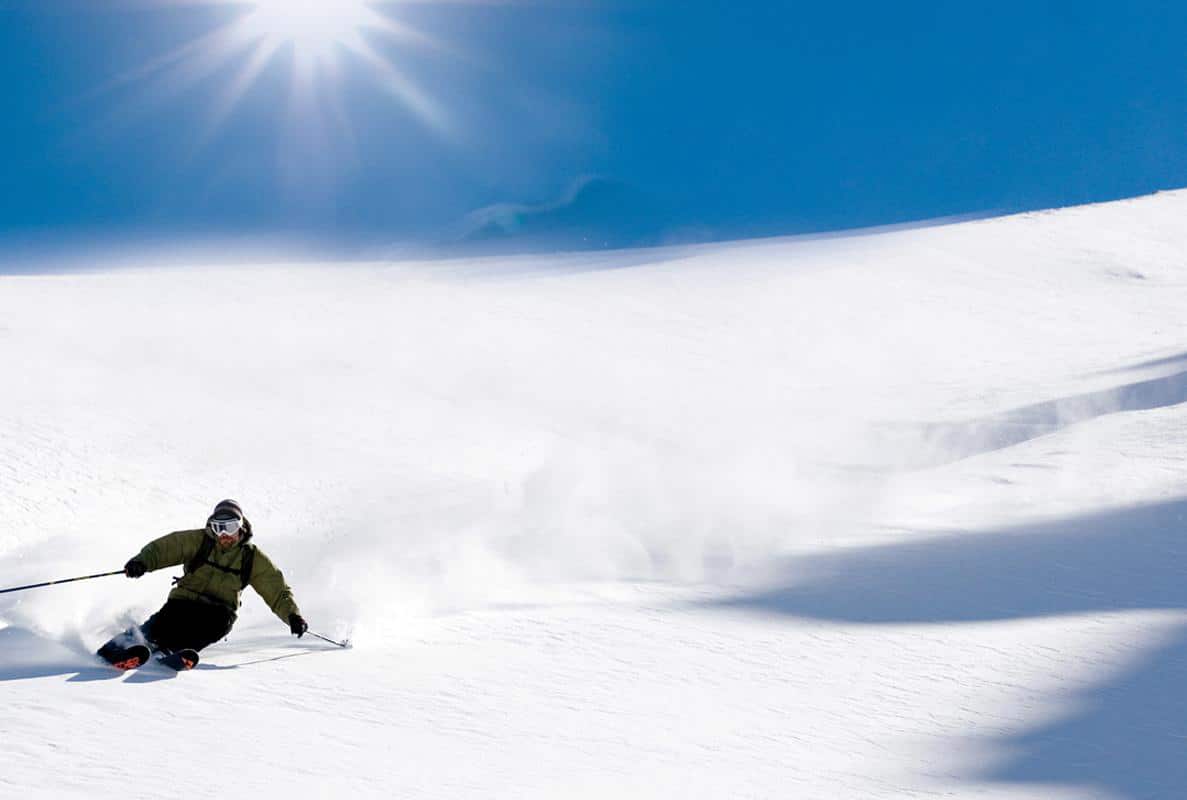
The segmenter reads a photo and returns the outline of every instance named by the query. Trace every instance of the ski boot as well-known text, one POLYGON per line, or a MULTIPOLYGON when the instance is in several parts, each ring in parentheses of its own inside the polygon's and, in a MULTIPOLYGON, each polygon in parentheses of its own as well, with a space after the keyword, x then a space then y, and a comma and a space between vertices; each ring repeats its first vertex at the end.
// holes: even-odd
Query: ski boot
POLYGON ((97 655, 118 670, 125 671, 136 669, 142 666, 150 660, 151 656, 150 650, 146 646, 137 644, 127 647, 123 647, 113 641, 109 641, 97 651, 97 655))

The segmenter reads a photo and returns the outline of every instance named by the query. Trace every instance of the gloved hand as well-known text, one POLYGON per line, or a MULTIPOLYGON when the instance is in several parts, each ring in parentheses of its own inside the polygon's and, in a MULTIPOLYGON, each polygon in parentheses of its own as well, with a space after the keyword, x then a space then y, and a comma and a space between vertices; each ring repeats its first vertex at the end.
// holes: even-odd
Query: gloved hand
POLYGON ((125 564, 124 571, 128 578, 138 578, 144 575, 147 571, 147 567, 144 562, 139 559, 134 557, 125 564))
POLYGON ((294 613, 289 615, 290 631, 300 639, 308 629, 308 625, 304 618, 298 614, 294 613))

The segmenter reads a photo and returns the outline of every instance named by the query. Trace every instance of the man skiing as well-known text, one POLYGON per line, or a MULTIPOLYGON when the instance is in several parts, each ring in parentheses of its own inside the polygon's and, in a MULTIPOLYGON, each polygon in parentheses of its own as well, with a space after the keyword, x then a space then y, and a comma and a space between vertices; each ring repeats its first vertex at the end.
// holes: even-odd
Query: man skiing
POLYGON ((298 638, 309 629, 282 574, 262 551, 251 543, 251 526, 238 503, 225 499, 216 505, 203 529, 174 532, 150 542, 123 567, 128 578, 139 578, 147 572, 184 564, 184 576, 177 578, 164 606, 141 625, 111 639, 97 653, 119 669, 133 669, 146 663, 151 656, 149 647, 162 653, 161 662, 178 669, 191 669, 198 661, 197 652, 227 635, 235 623, 243 589, 250 585, 298 638))

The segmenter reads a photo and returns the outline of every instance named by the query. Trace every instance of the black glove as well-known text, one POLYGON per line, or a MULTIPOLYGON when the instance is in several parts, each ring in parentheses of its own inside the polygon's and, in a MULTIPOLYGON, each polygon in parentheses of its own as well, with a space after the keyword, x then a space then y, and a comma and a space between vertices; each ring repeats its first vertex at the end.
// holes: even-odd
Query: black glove
POLYGON ((298 614, 294 613, 289 615, 290 631, 300 639, 308 629, 308 623, 298 614))
POLYGON ((124 571, 129 578, 138 578, 144 575, 147 571, 147 567, 144 562, 139 559, 134 557, 125 564, 124 571))

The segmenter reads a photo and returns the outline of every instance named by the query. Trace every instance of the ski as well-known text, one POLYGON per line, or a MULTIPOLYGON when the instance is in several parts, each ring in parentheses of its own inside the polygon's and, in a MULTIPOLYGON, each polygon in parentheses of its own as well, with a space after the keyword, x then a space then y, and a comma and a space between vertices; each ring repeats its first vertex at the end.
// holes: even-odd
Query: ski
POLYGON ((194 668, 198 663, 200 659, 199 654, 195 651, 191 649, 184 649, 173 652, 160 654, 157 659, 159 663, 171 669, 178 671, 186 671, 194 668))

